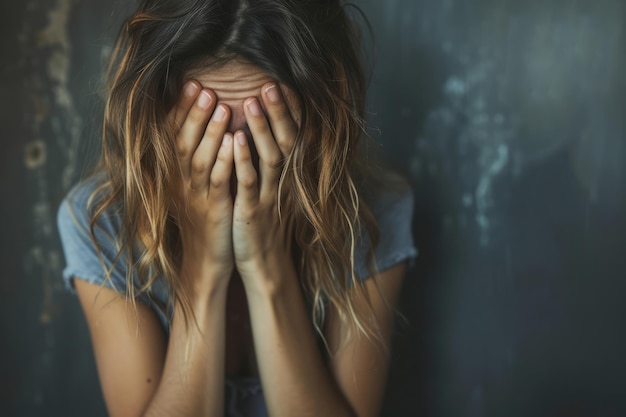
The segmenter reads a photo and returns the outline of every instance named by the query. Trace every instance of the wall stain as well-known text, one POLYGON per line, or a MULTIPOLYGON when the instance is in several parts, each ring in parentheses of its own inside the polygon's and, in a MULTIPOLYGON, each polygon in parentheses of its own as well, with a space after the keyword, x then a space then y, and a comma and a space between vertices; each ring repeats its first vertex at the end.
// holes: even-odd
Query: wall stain
POLYGON ((82 121, 76 109, 68 86, 71 66, 71 46, 68 29, 69 20, 72 8, 72 0, 57 0, 55 8, 48 12, 48 26, 37 34, 36 41, 38 48, 48 51, 46 65, 47 85, 51 86, 56 107, 61 111, 66 131, 64 135, 56 135, 57 145, 66 152, 67 162, 63 170, 61 181, 64 190, 69 189, 73 180, 76 169, 77 159, 76 150, 79 144, 82 121))
MULTIPOLYGON (((43 295, 39 320, 42 325, 52 325, 58 307, 55 303, 55 292, 60 290, 61 257, 57 247, 55 220, 57 200, 51 192, 55 187, 51 180, 48 154, 61 151, 64 158, 62 165, 61 182, 62 191, 68 190, 74 177, 77 163, 76 152, 79 143, 82 121, 76 109, 69 87, 71 64, 71 46, 68 27, 73 4, 73 0, 57 0, 53 4, 39 0, 29 4, 28 13, 32 18, 27 18, 17 39, 23 53, 22 65, 28 74, 28 81, 25 93, 29 98, 30 108, 25 120, 31 131, 31 141, 24 146, 24 164, 30 170, 28 188, 34 192, 31 198, 31 212, 35 246, 27 253, 25 260, 27 275, 38 277, 41 281, 43 295), (39 30, 31 25, 35 21, 44 21, 46 26, 39 30), (45 12, 45 20, 36 17, 45 12)), ((52 338, 47 336, 44 349, 51 349, 52 338)))
POLYGON ((25 150, 25 163, 26 167, 30 169, 34 169, 38 168, 43 165, 46 161, 46 145, 44 141, 38 140, 34 142, 26 145, 25 150))
MULTIPOLYGON (((489 59, 482 57, 472 57, 472 64, 452 75, 442 84, 442 104, 431 111, 427 119, 424 134, 418 139, 419 147, 414 154, 417 159, 425 148, 436 158, 441 160, 442 168, 441 172, 430 170, 430 176, 457 175, 456 180, 461 186, 458 206, 459 210, 457 222, 457 226, 462 228, 468 225, 467 219, 473 219, 473 224, 477 227, 479 243, 483 248, 490 244, 495 211, 494 188, 499 177, 511 170, 512 155, 519 130, 518 123, 514 117, 500 109, 494 104, 494 97, 485 92, 495 76, 494 72, 495 64, 489 59), (455 159, 456 163, 450 163, 452 155, 455 159)), ((453 227, 452 219, 444 219, 444 228, 449 229, 453 227)), ((419 164, 412 163, 413 175, 418 175, 419 164)))

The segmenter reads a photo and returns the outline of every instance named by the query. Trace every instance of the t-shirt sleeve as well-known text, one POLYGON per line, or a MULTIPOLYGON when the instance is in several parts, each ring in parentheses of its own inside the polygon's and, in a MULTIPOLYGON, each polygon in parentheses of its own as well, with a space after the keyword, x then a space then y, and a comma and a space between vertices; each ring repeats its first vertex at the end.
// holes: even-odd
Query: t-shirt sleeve
POLYGON ((119 232, 120 218, 109 211, 105 211, 98 219, 94 228, 96 243, 100 251, 100 256, 92 239, 90 231, 90 221, 92 213, 92 209, 88 204, 95 187, 93 181, 86 181, 74 187, 60 205, 57 215, 57 223, 67 266, 63 271, 63 278, 65 285, 71 292, 76 292, 72 281, 76 278, 92 283, 101 284, 122 294, 126 292, 126 264, 123 258, 118 259, 118 250, 115 243, 115 239, 119 232), (110 279, 106 280, 107 272, 111 268, 110 279))
MULTIPOLYGON (((414 200, 411 186, 406 186, 405 190, 380 193, 376 198, 369 202, 369 207, 378 223, 379 233, 379 241, 374 252, 376 267, 380 273, 404 261, 408 261, 411 268, 418 252, 414 244, 412 232, 412 221, 414 200)), ((370 275, 367 269, 366 262, 370 246, 369 236, 365 230, 357 244, 355 255, 355 274, 361 280, 366 280, 370 275)))

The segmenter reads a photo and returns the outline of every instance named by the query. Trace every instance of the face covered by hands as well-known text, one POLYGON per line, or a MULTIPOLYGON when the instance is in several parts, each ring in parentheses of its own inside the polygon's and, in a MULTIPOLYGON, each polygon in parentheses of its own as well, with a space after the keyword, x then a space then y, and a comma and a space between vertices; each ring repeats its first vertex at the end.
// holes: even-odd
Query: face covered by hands
POLYGON ((184 259, 193 258, 192 264, 220 271, 225 275, 235 267, 246 284, 262 284, 257 276, 271 276, 270 270, 281 264, 291 261, 291 252, 284 228, 278 217, 278 186, 284 159, 291 151, 298 129, 297 121, 292 117, 293 102, 285 94, 286 89, 254 66, 237 63, 194 77, 198 80, 186 83, 183 98, 174 112, 177 126, 181 126, 176 142, 182 173, 179 197, 176 203, 183 242, 184 259))

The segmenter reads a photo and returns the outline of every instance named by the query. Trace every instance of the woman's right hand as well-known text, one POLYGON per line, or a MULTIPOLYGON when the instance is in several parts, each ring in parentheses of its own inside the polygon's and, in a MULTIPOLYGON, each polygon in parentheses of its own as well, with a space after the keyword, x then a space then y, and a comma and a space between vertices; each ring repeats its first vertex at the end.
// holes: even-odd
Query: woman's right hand
POLYGON ((174 213, 181 232, 183 255, 181 270, 181 279, 184 285, 189 285, 193 292, 210 289, 216 284, 215 279, 226 285, 234 269, 232 237, 233 202, 230 191, 230 180, 234 167, 232 134, 226 132, 229 123, 230 113, 229 107, 223 103, 217 104, 217 98, 214 92, 203 88, 198 82, 190 81, 184 87, 182 98, 173 112, 174 122, 178 130, 175 143, 181 170, 174 192, 174 213))

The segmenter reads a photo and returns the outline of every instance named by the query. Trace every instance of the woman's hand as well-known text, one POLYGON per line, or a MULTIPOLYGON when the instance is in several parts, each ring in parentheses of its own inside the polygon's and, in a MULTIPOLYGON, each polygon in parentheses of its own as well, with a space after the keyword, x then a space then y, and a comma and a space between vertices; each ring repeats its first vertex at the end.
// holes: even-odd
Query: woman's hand
POLYGON ((174 114, 176 126, 180 126, 176 139, 176 147, 181 168, 180 179, 174 202, 174 212, 181 230, 183 253, 181 276, 184 283, 189 284, 194 291, 212 288, 213 282, 204 282, 218 277, 227 283, 234 268, 232 240, 232 223, 233 203, 230 191, 230 180, 233 169, 233 136, 225 131, 229 123, 230 109, 224 104, 216 105, 217 99, 213 91, 203 88, 193 80, 185 86, 182 99, 174 114), (199 277, 204 277, 206 281, 198 281, 199 277))
POLYGON ((292 262, 290 244, 287 240, 285 225, 280 223, 278 213, 278 184, 282 169, 284 159, 291 151, 298 129, 278 84, 271 83, 261 89, 261 98, 267 113, 266 118, 258 98, 249 98, 244 101, 244 110, 246 118, 259 159, 259 172, 254 167, 251 150, 245 132, 237 131, 234 138, 234 155, 237 184, 233 220, 233 241, 236 266, 247 287, 265 284, 258 278, 277 276, 275 268, 292 262))

